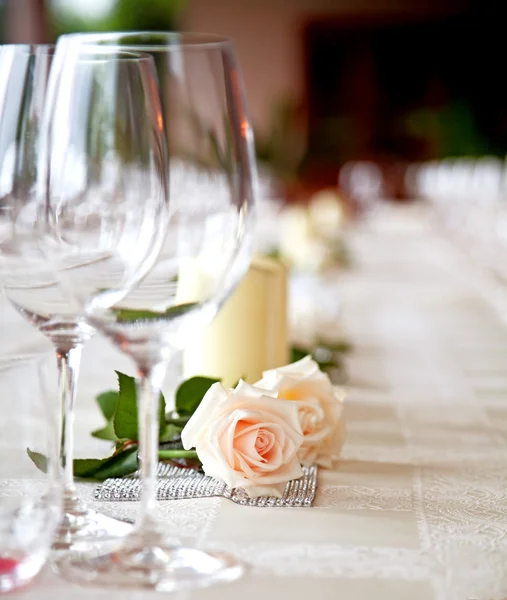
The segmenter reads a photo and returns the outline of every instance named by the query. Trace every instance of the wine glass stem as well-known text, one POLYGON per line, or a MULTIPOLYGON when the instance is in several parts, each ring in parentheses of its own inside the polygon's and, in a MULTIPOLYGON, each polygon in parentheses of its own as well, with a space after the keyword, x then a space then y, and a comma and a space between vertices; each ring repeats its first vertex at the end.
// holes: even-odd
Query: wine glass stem
POLYGON ((139 453, 141 469, 142 493, 138 517, 136 525, 138 530, 156 529, 154 515, 157 498, 156 487, 158 462, 160 394, 168 363, 159 363, 146 369, 140 369, 137 383, 138 389, 138 400, 139 453))
POLYGON ((59 388, 61 400, 62 414, 61 447, 60 454, 63 473, 63 490, 64 496, 74 496, 75 492, 73 470, 74 434, 74 409, 76 393, 76 387, 79 371, 82 349, 82 343, 78 343, 70 347, 56 347, 59 378, 59 388))

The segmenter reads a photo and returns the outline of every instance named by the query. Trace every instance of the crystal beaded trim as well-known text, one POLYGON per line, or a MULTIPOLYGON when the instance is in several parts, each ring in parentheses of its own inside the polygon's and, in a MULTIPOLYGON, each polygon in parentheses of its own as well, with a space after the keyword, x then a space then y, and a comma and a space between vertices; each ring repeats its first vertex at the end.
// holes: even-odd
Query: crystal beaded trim
MULTIPOLYGON (((159 463, 157 485, 157 500, 189 499, 218 496, 226 498, 238 504, 252 506, 285 507, 307 507, 312 505, 316 495, 318 466, 303 467, 304 476, 299 479, 290 481, 287 485, 282 498, 266 497, 250 498, 244 490, 240 488, 231 489, 226 484, 195 470, 181 468, 170 464, 159 463)), ((105 501, 136 501, 140 499, 141 484, 137 475, 124 478, 113 478, 107 479, 95 489, 94 496, 96 500, 105 501)))

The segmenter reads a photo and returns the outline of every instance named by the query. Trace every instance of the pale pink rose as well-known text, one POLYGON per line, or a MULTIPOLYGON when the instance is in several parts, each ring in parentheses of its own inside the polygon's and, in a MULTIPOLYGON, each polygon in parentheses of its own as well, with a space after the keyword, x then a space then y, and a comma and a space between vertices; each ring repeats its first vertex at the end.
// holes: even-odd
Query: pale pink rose
POLYGON ((298 454, 301 463, 306 466, 314 463, 327 468, 332 467, 333 460, 338 458, 345 439, 345 429, 343 421, 343 405, 345 396, 344 391, 333 386, 328 376, 321 371, 317 363, 308 356, 299 361, 282 367, 264 372, 263 378, 254 385, 272 392, 276 392, 279 399, 294 401, 297 406, 304 440, 298 454))
POLYGON ((303 473, 297 454, 303 440, 297 408, 295 404, 276 399, 276 394, 272 394, 241 381, 234 390, 225 390, 219 382, 212 385, 181 433, 184 449, 195 448, 200 459, 205 473, 223 481, 232 488, 241 487, 252 497, 263 495, 281 497, 288 481, 301 477, 303 473))

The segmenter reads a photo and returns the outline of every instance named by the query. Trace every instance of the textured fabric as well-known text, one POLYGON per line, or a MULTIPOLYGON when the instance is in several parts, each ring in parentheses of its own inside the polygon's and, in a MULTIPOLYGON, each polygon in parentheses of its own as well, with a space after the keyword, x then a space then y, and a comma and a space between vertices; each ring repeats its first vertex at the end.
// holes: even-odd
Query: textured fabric
MULTIPOLYGON (((174 595, 183 600, 286 598, 418 600, 502 600, 507 597, 507 331, 498 308, 507 307, 507 293, 474 268, 434 231, 426 215, 417 208, 384 208, 350 236, 355 268, 343 276, 340 294, 342 331, 355 346, 347 361, 351 384, 345 410, 348 433, 341 464, 333 471, 320 470, 317 497, 313 508, 269 509, 240 506, 219 498, 170 501, 158 505, 158 513, 185 542, 232 551, 252 566, 247 577, 231 585, 174 595)), ((89 431, 101 423, 93 398, 96 393, 115 385, 114 368, 134 372, 127 360, 97 337, 85 349, 79 399, 76 436, 78 455, 103 455, 107 447, 89 437, 89 431)), ((90 598, 88 589, 71 587, 47 571, 40 580, 15 597, 42 600, 90 598)), ((135 503, 93 503, 93 485, 79 484, 79 490, 90 504, 110 515, 130 519, 135 515, 135 503)), ((93 590, 94 598, 143 599, 157 596, 148 592, 93 590)), ((5 307, 3 333, 13 331, 19 322, 5 307)), ((26 335, 27 344, 39 334, 26 335)))

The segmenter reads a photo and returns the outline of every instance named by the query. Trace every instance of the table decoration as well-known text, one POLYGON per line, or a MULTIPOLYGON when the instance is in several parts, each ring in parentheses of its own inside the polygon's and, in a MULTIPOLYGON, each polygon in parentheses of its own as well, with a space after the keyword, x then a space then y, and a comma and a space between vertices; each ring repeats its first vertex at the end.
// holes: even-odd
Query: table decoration
MULTIPOLYGON (((205 475, 200 469, 186 469, 176 465, 167 463, 159 463, 157 485, 157 500, 189 499, 213 497, 223 497, 237 504, 260 507, 309 507, 314 503, 317 487, 318 467, 315 465, 308 467, 303 466, 303 476, 286 484, 285 489, 281 497, 267 496, 250 497, 243 488, 230 488, 226 483, 205 475)), ((102 501, 138 501, 141 496, 141 486, 137 474, 122 478, 109 478, 95 488, 94 499, 102 501)))
POLYGON ((292 268, 297 271, 319 273, 331 268, 348 268, 352 262, 345 238, 344 230, 347 216, 343 201, 333 190, 325 190, 313 196, 307 205, 297 204, 290 204, 283 207, 279 214, 280 225, 279 229, 278 244, 270 250, 270 254, 281 258, 292 268))
MULTIPOLYGON (((218 378, 227 386, 234 386, 240 378, 251 384, 262 378, 263 371, 275 368, 290 362, 294 362, 311 353, 321 369, 325 370, 341 381, 345 379, 343 357, 352 349, 347 340, 314 335, 312 339, 290 345, 288 311, 293 311, 297 304, 296 299, 288 297, 288 283, 289 271, 283 261, 258 254, 254 257, 247 274, 213 321, 198 333, 183 353, 183 375, 186 380, 196 375, 218 378)), ((184 288, 179 290, 183 302, 189 299, 184 293, 194 294, 197 287, 206 283, 199 281, 199 274, 194 269, 192 278, 187 274, 184 288)))
MULTIPOLYGON (((166 412, 166 401, 161 393, 159 421, 159 460, 170 462, 158 466, 157 499, 222 496, 242 504, 247 503, 259 506, 310 506, 315 496, 317 465, 331 467, 334 459, 338 458, 344 438, 343 411, 344 391, 332 385, 329 377, 309 355, 296 362, 264 373, 262 378, 255 387, 241 380, 234 388, 224 388, 218 379, 203 377, 194 377, 182 383, 176 393, 174 411, 166 412), (260 499, 252 504, 248 499, 260 499)), ((137 500, 140 496, 140 484, 136 477, 124 481, 119 478, 138 473, 137 439, 139 434, 137 419, 137 396, 134 378, 118 372, 119 392, 109 391, 97 396, 97 402, 106 421, 106 426, 92 432, 92 436, 115 443, 113 455, 103 459, 77 459, 73 465, 77 476, 106 482, 95 491, 96 500, 137 500)), ((30 451, 29 456, 42 469, 44 457, 30 451)))
MULTIPOLYGON (((183 376, 187 378, 197 375, 203 375, 220 378, 225 385, 232 386, 241 378, 248 382, 252 383, 261 377, 263 371, 287 363, 289 359, 289 347, 287 325, 287 269, 281 261, 263 256, 255 256, 246 275, 213 321, 197 333, 185 350, 183 356, 183 376)), ((188 287, 195 287, 195 283, 188 281, 188 287)))

